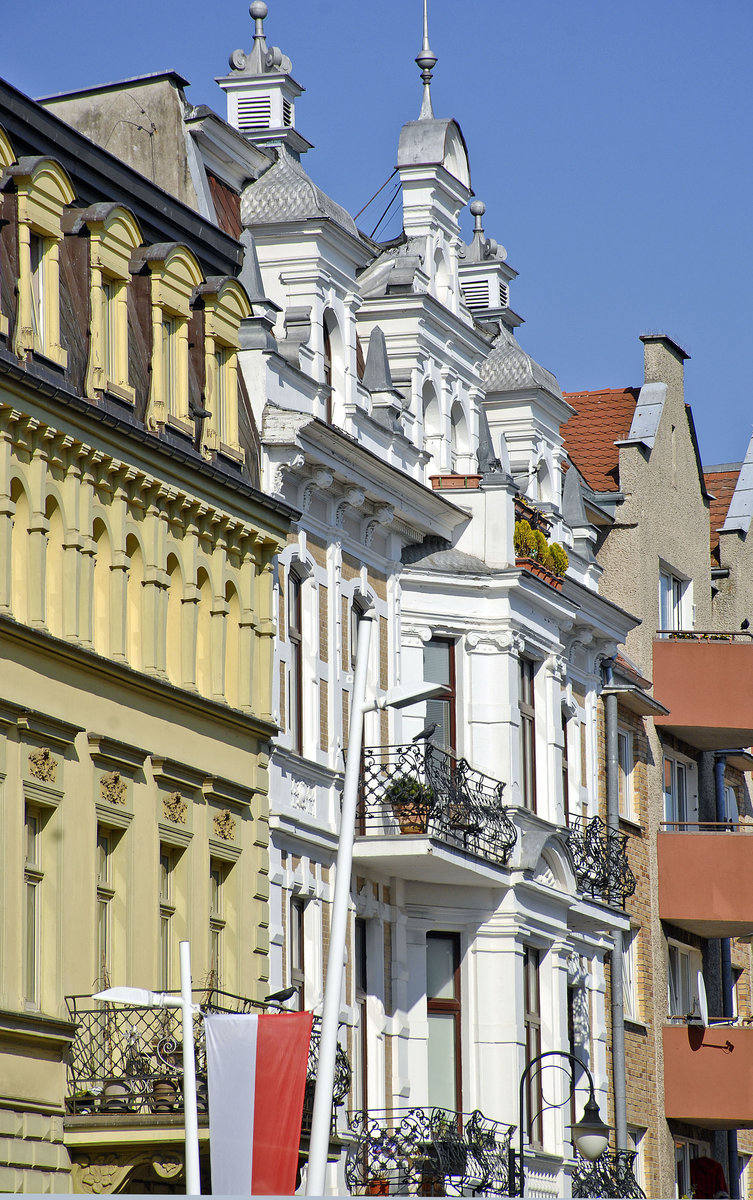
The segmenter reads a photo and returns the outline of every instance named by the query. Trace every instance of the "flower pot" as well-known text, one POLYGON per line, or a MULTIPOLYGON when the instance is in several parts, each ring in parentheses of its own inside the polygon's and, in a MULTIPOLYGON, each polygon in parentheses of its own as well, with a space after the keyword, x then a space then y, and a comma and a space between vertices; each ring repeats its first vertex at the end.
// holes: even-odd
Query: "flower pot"
POLYGON ((132 1097, 130 1088, 126 1080, 112 1079, 105 1083, 100 1101, 100 1111, 130 1111, 132 1107, 132 1097))
POLYGON ((364 1194, 371 1195, 383 1196, 389 1194, 389 1181, 384 1177, 376 1177, 368 1181, 364 1194))
POLYGON ((159 1078, 154 1081, 152 1087, 152 1098, 151 1107, 153 1112, 171 1112, 175 1109, 178 1098, 178 1089, 175 1081, 170 1078, 159 1078))
POLYGON ((409 802, 401 804, 393 803, 393 810, 402 834, 425 834, 427 830, 429 806, 416 803, 409 802))
POLYGON ((563 584, 563 578, 554 574, 536 560, 528 557, 516 557, 515 561, 515 565, 527 571, 551 586, 554 590, 561 591, 563 584))

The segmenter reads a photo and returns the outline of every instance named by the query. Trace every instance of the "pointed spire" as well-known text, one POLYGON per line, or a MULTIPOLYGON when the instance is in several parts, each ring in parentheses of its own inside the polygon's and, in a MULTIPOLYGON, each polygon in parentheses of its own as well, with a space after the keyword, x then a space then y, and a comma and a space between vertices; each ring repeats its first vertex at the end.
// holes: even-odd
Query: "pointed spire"
POLYGON ((431 50, 429 42, 428 17, 428 0, 424 0, 423 46, 420 53, 415 60, 421 71, 424 89, 423 100, 419 120, 434 120, 434 115, 431 97, 431 83, 433 70, 438 60, 431 50))

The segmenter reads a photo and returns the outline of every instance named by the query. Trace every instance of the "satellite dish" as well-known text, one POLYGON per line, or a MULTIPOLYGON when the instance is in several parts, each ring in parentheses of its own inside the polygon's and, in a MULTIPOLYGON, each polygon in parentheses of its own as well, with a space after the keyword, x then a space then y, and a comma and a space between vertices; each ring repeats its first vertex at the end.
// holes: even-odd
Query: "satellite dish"
POLYGON ((708 1006, 707 997, 702 970, 699 969, 697 973, 697 991, 698 1005, 700 1012, 700 1022, 704 1027, 708 1026, 708 1006))

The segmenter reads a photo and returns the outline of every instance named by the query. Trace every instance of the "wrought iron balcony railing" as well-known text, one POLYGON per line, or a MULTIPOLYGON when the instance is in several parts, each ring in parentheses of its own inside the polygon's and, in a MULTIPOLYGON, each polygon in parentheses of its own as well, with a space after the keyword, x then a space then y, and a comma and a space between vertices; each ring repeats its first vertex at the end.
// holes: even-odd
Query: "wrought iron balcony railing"
POLYGON ((606 1150, 596 1161, 587 1161, 577 1154, 571 1181, 572 1193, 573 1198, 590 1198, 601 1197, 630 1198, 630 1200, 646 1200, 644 1193, 634 1176, 634 1164, 637 1156, 636 1152, 628 1151, 606 1150))
MULTIPOLYGON (((100 1003, 89 996, 70 996, 65 999, 72 1019, 78 1025, 69 1061, 66 1106, 69 1114, 167 1114, 183 1112, 182 1071, 182 1021, 180 1010, 173 1008, 150 1008, 100 1003)), ((203 1013, 220 1012, 264 1012, 266 1007, 247 999, 213 989, 193 992, 202 1009, 194 1017, 194 1036, 197 1078, 197 1101, 199 1112, 207 1112, 208 1101, 203 1013)), ((320 1018, 315 1018, 310 1042, 302 1132, 310 1131, 320 1038, 320 1018)), ((350 1089, 351 1069, 346 1052, 338 1045, 334 1098, 335 1106, 342 1105, 350 1089)))
POLYGON ((426 743, 369 748, 364 751, 358 814, 358 832, 363 835, 417 834, 431 837, 494 862, 507 864, 516 839, 516 831, 503 804, 504 784, 470 767, 466 761, 426 743))
POLYGON ((510 1140, 515 1128, 490 1120, 477 1111, 466 1114, 435 1108, 414 1108, 357 1114, 351 1119, 350 1128, 355 1138, 349 1149, 345 1169, 346 1183, 352 1193, 370 1195, 509 1195, 508 1181, 510 1140))
POLYGON ((630 868, 627 853, 628 837, 609 830, 602 819, 597 816, 591 819, 571 817, 569 823, 568 842, 573 858, 579 890, 593 897, 621 904, 636 891, 636 880, 630 868))

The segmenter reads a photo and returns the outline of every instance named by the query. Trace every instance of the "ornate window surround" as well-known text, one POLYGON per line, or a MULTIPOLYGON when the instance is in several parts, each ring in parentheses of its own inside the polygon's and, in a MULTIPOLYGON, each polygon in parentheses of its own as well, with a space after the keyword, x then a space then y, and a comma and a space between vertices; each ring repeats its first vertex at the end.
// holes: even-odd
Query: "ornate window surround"
POLYGON ((197 295, 203 299, 205 316, 204 341, 205 365, 205 404, 210 413, 204 432, 204 445, 207 450, 219 452, 241 461, 244 456, 239 442, 238 425, 238 353, 240 322, 251 315, 251 306, 244 289, 237 281, 229 277, 212 277, 197 289, 197 295))

